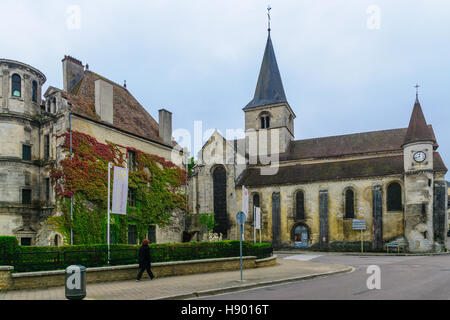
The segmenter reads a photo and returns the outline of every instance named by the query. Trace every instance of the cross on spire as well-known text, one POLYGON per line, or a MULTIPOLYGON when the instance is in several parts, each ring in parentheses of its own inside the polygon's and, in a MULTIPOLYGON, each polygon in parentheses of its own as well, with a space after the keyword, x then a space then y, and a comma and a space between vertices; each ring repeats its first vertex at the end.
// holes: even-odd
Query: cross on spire
POLYGON ((269 5, 267 9, 268 13, 267 16, 268 14, 268 32, 272 31, 271 30, 271 26, 270 23, 271 19, 270 14, 270 10, 272 9, 270 5, 269 5))
POLYGON ((419 100, 418 99, 418 88, 420 87, 417 83, 414 87, 416 88, 416 102, 417 104, 419 100))

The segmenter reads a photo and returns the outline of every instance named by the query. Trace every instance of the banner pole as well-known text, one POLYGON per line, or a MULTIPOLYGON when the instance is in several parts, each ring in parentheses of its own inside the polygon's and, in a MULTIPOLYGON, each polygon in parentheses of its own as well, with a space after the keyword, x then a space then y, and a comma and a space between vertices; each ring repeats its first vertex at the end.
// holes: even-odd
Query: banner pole
POLYGON ((257 231, 256 226, 256 214, 255 210, 256 212, 255 206, 252 208, 254 208, 253 212, 253 216, 254 230, 254 242, 256 245, 256 229, 257 231))

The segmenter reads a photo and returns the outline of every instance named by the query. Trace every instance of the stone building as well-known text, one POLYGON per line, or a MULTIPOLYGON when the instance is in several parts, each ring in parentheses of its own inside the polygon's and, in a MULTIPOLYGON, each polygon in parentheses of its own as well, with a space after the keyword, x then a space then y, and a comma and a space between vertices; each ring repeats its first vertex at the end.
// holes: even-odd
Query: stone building
MULTIPOLYGON (((447 197, 445 176, 447 169, 437 151, 438 145, 432 126, 427 124, 417 95, 408 127, 395 129, 302 140, 294 140, 294 125, 295 113, 287 101, 276 60, 269 29, 269 34, 253 100, 243 108, 245 119, 245 139, 227 139, 216 131, 199 152, 197 165, 189 183, 191 217, 201 214, 214 212, 219 224, 214 231, 222 233, 229 239, 238 239, 238 229, 235 216, 242 208, 242 186, 248 189, 248 219, 245 225, 245 239, 255 239, 253 210, 258 206, 261 211, 262 241, 270 241, 277 247, 303 247, 327 249, 358 249, 362 237, 367 250, 384 250, 389 242, 400 242, 410 251, 439 251, 444 249, 447 226, 447 197), (352 220, 365 219, 368 228, 361 233, 352 229, 352 220)), ((192 223, 190 227, 191 235, 200 229, 192 223)), ((261 239, 256 231, 256 240, 261 239)))
MULTIPOLYGON (((62 61, 63 77, 63 90, 50 86, 41 98, 42 87, 46 80, 45 75, 35 68, 17 61, 0 59, 0 189, 0 235, 16 236, 21 244, 28 245, 60 245, 63 241, 62 237, 49 228, 45 221, 56 213, 54 192, 50 182, 49 173, 51 163, 57 163, 67 155, 60 146, 63 140, 56 137, 70 129, 90 135, 102 143, 109 141, 122 146, 130 147, 160 156, 182 167, 183 155, 172 138, 172 114, 164 109, 159 110, 159 123, 154 119, 129 92, 125 85, 119 85, 91 71, 78 60, 66 55, 62 61)), ((173 214, 172 226, 163 228, 151 227, 148 236, 155 242, 172 242, 181 241, 185 213, 177 211, 173 214)), ((128 232, 129 243, 136 243, 136 229, 131 223, 128 232)), ((134 156, 129 154, 128 159, 134 156)))

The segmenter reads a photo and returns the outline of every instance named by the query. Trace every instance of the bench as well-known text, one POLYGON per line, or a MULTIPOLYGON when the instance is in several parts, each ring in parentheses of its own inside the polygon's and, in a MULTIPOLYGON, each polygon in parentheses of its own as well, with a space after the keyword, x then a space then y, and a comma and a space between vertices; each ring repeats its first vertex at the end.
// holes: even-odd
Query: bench
POLYGON ((404 245, 397 243, 390 243, 386 245, 387 253, 389 253, 389 249, 392 248, 397 248, 397 252, 400 253, 400 247, 402 247, 404 252, 404 245))

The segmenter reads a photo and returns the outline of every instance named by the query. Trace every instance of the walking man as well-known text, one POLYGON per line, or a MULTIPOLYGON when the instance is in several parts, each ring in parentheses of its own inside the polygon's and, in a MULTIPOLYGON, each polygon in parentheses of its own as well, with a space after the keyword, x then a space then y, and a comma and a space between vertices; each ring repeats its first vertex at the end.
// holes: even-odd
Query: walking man
POLYGON ((140 281, 143 273, 145 269, 152 281, 155 277, 152 272, 150 268, 151 266, 150 251, 149 244, 149 240, 145 239, 142 244, 139 251, 139 270, 136 281, 140 281))

